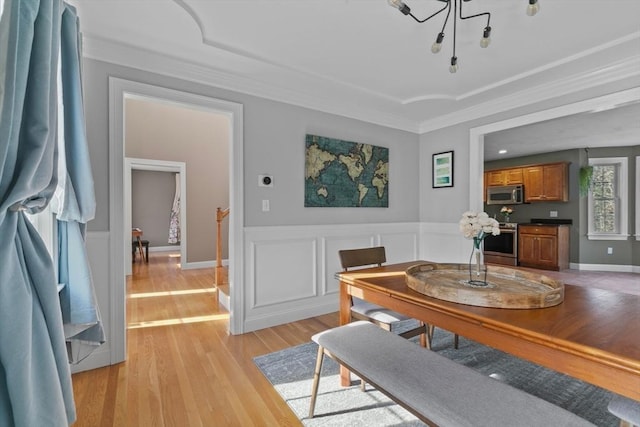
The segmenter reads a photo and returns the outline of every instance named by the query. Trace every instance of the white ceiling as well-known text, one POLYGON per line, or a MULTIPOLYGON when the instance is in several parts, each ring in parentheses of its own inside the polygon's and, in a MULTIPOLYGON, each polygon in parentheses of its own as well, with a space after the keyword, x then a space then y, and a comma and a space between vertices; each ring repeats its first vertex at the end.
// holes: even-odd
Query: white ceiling
POLYGON ((640 145, 640 102, 638 102, 603 111, 583 113, 540 122, 525 126, 517 127, 485 135, 484 144, 484 157, 486 161, 579 148, 579 149, 612 146, 631 146, 640 145), (500 149, 506 149, 508 153, 500 154, 500 149))
MULTIPOLYGON (((380 0, 72 0, 78 10, 83 31, 85 56, 206 83, 225 88, 420 133, 443 126, 566 94, 598 84, 633 78, 640 84, 640 0, 539 0, 542 10, 534 17, 525 16, 526 0, 478 0, 463 3, 464 15, 487 11, 491 12, 492 41, 488 49, 480 49, 479 42, 486 21, 481 17, 458 22, 457 51, 459 70, 455 75, 448 72, 453 36, 449 23, 441 53, 434 55, 429 49, 442 25, 444 13, 421 25, 380 0)), ((435 0, 406 0, 416 16, 424 18, 445 4, 435 0)))

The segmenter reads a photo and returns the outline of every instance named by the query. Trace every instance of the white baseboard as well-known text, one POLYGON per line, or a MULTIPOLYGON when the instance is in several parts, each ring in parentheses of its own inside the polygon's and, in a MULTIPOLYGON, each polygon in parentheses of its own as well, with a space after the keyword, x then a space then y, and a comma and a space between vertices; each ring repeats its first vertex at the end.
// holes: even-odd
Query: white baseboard
MULTIPOLYGON (((182 263, 182 269, 185 270, 195 269, 214 268, 216 267, 216 259, 211 261, 189 262, 182 263)), ((228 259, 222 259, 222 266, 229 266, 228 259)))
POLYGON ((230 311, 231 310, 230 305, 230 296, 219 290, 218 291, 218 303, 228 311, 230 311))
POLYGON ((570 268, 579 270, 588 271, 598 271, 617 272, 640 273, 640 266, 628 265, 601 264, 590 264, 570 263, 570 268))
POLYGON ((149 246, 149 252, 180 252, 180 246, 178 245, 174 245, 170 246, 149 246))

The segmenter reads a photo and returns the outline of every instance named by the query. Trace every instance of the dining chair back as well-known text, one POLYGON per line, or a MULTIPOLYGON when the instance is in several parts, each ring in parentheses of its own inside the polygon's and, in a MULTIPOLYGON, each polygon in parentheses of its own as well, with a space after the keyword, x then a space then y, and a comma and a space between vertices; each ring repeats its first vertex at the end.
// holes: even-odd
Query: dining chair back
MULTIPOLYGON (((386 308, 376 305, 355 297, 351 297, 351 306, 350 315, 351 319, 366 320, 375 324, 388 331, 392 331, 392 325, 413 319, 386 308)), ((339 255, 342 267, 345 272, 354 267, 361 267, 382 266, 386 261, 386 252, 383 246, 358 249, 340 250, 339 255)), ((398 334, 405 338, 411 338, 420 335, 420 344, 424 347, 430 348, 430 338, 429 333, 430 329, 422 321, 415 321, 416 324, 409 329, 398 334)))

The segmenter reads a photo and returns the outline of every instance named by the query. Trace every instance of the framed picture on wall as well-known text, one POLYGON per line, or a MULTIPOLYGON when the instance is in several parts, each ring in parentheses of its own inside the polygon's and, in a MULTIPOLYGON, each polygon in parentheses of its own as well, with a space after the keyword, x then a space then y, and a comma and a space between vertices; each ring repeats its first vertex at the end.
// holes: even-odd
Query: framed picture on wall
POLYGON ((432 178, 432 188, 453 187, 454 167, 454 151, 446 151, 448 152, 437 153, 432 155, 432 165, 433 169, 432 178))

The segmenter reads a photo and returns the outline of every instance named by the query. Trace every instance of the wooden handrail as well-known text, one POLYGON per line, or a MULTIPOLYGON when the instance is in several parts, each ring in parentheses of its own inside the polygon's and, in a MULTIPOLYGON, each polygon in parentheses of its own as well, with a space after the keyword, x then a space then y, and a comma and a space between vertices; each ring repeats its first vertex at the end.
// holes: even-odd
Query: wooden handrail
POLYGON ((222 210, 219 206, 216 211, 217 230, 216 253, 216 264, 215 281, 216 285, 221 285, 220 280, 222 269, 222 258, 221 260, 222 252, 222 245, 221 228, 221 224, 224 218, 229 215, 230 207, 222 210))

